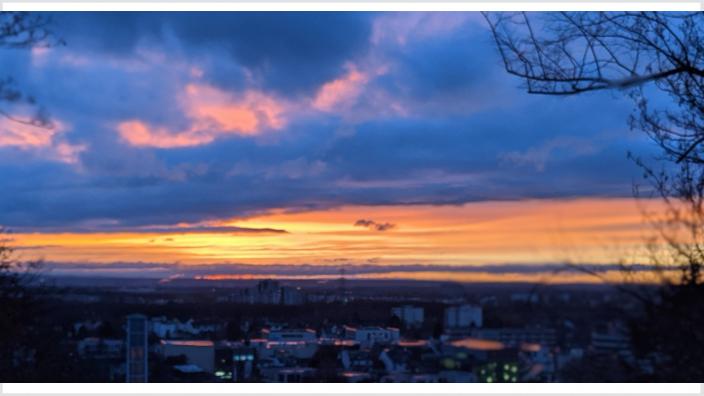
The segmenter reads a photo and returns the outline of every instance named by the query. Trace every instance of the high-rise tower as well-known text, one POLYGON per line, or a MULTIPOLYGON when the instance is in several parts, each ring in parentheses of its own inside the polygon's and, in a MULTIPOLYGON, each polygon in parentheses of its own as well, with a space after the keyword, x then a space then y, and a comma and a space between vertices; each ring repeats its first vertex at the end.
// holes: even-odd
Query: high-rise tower
POLYGON ((146 316, 137 314, 127 316, 127 345, 126 382, 143 383, 148 382, 148 320, 146 316))

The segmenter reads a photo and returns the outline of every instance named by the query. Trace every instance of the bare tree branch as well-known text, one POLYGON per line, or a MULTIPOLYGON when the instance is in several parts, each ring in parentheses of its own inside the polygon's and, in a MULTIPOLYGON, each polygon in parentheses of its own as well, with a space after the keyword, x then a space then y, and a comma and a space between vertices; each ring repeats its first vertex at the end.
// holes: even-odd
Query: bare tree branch
POLYGON ((676 162, 690 161, 704 164, 704 153, 700 147, 704 140, 704 13, 622 12, 568 12, 536 14, 522 13, 484 13, 506 71, 523 80, 528 93, 560 96, 607 90, 629 90, 636 101, 636 112, 631 125, 645 132, 664 149, 669 158, 676 162), (652 84, 671 99, 664 109, 652 108, 643 87, 652 84))
MULTIPOLYGON (((44 48, 66 44, 58 38, 51 29, 51 19, 43 14, 35 14, 24 12, 0 12, 0 50, 7 50, 38 48, 44 48)), ((34 98, 23 93, 17 86, 11 77, 0 79, 0 104, 4 103, 8 106, 19 105, 28 105, 36 107, 34 98)), ((37 127, 52 129, 53 125, 49 118, 40 108, 33 115, 21 118, 13 114, 8 110, 0 108, 0 115, 12 121, 37 127)))

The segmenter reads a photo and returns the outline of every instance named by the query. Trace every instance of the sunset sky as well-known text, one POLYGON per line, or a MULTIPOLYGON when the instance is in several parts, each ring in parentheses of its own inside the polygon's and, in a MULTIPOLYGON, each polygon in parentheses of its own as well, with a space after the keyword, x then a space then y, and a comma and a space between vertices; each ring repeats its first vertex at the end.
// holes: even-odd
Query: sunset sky
POLYGON ((51 117, 52 130, 0 119, 0 224, 13 233, 1 237, 24 257, 39 258, 67 267, 89 262, 96 268, 144 268, 145 263, 176 268, 198 264, 218 273, 216 264, 370 266, 424 265, 447 269, 454 267, 561 264, 567 261, 610 265, 623 258, 644 262, 643 243, 649 232, 641 211, 657 208, 658 202, 634 202, 631 189, 643 174, 626 156, 628 150, 647 159, 657 153, 650 140, 627 127, 633 104, 617 92, 569 97, 528 96, 503 69, 482 17, 477 13, 212 13, 53 13, 53 31, 67 43, 64 47, 0 50, 3 72, 14 78, 19 88, 35 97, 38 105, 6 105, 1 109, 19 119, 41 108, 51 117))

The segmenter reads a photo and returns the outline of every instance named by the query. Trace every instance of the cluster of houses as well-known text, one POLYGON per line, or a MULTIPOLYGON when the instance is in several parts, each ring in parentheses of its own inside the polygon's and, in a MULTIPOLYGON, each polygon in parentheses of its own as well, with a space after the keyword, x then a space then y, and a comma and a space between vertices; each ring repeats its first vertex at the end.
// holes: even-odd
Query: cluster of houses
MULTIPOLYGON (((445 332, 441 337, 424 340, 404 339, 398 328, 379 326, 330 326, 323 329, 297 329, 279 325, 262 328, 259 337, 243 340, 213 340, 217 324, 155 317, 149 319, 149 355, 152 360, 144 370, 160 367, 161 380, 178 381, 297 382, 328 380, 348 382, 486 382, 554 381, 560 366, 582 357, 583 349, 558 350, 555 330, 547 328, 482 328, 482 308, 470 305, 447 307, 444 316, 445 332)), ((116 363, 111 373, 111 380, 120 380, 124 370, 125 340, 88 337, 78 343, 77 347, 80 357, 95 359, 111 359, 116 363)), ((625 335, 612 332, 607 334, 595 334, 594 340, 596 348, 628 351, 628 340, 625 335)), ((391 314, 397 316, 409 328, 423 323, 423 307, 400 306, 392 309, 391 314)), ((148 377, 157 380, 154 372, 148 377)))
MULTIPOLYGON (((137 333, 131 333, 132 325, 125 326, 125 335, 122 339, 88 336, 77 342, 77 353, 81 358, 111 362, 108 378, 115 381, 125 380, 126 372, 133 373, 133 378, 172 381, 295 382, 320 381, 355 382, 488 382, 559 381, 561 368, 584 357, 588 353, 610 354, 625 359, 632 359, 630 336, 624 326, 614 323, 592 331, 590 341, 582 345, 566 344, 561 341, 557 331, 549 326, 503 327, 486 327, 482 307, 470 304, 453 304, 445 307, 442 317, 442 332, 426 339, 409 338, 427 322, 424 307, 412 305, 400 305, 392 308, 389 313, 404 331, 396 327, 328 324, 319 328, 291 328, 285 323, 268 322, 261 328, 247 332, 256 336, 236 340, 224 339, 222 330, 225 324, 159 317, 140 317, 145 327, 137 333), (127 355, 135 346, 144 360, 134 367, 127 355)), ((238 297, 249 303, 286 305, 299 303, 296 289, 284 287, 273 281, 265 281, 252 288, 242 291, 238 297)), ((81 322, 74 326, 74 332, 96 334, 101 322, 81 322)))

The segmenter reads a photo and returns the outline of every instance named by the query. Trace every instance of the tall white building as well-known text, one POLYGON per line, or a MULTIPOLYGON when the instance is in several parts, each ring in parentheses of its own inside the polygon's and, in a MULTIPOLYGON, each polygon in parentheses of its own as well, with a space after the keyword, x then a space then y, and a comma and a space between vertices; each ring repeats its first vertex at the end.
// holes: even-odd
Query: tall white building
POLYGON ((467 304, 464 305, 449 307, 445 309, 444 318, 444 324, 446 329, 458 329, 474 327, 477 328, 482 327, 483 323, 483 315, 481 307, 467 304))

